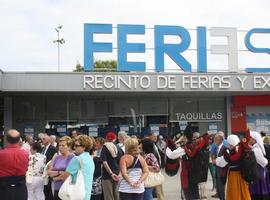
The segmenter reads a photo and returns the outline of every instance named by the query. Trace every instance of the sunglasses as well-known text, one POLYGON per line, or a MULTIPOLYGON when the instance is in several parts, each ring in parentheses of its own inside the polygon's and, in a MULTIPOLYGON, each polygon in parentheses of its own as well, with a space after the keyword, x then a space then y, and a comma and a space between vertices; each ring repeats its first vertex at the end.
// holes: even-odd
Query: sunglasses
POLYGON ((82 145, 74 144, 74 147, 82 147, 82 145))

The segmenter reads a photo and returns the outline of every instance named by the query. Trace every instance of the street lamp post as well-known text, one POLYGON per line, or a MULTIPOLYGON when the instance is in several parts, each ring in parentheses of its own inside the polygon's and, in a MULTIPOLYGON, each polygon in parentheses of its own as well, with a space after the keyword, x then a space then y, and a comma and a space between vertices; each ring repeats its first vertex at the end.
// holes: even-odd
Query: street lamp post
POLYGON ((61 30, 63 26, 61 25, 57 25, 59 26, 55 28, 55 30, 57 33, 57 40, 52 41, 55 43, 57 43, 58 49, 58 72, 60 72, 60 44, 64 44, 65 42, 65 41, 62 37, 60 40, 60 28, 61 30))

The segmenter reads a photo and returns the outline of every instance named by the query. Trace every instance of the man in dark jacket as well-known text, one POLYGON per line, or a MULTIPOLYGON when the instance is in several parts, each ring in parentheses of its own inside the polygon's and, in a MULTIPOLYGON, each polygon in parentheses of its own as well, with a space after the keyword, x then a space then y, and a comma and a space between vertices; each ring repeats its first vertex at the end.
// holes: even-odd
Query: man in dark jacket
MULTIPOLYGON (((46 134, 44 134, 44 137, 42 139, 42 143, 44 146, 41 153, 46 156, 46 163, 48 163, 53 157, 57 152, 57 148, 52 145, 51 144, 51 138, 46 134)), ((51 180, 49 180, 48 184, 44 186, 44 188, 45 200, 53 200, 53 196, 51 188, 51 180)))
POLYGON ((216 134, 214 138, 214 143, 218 146, 216 154, 213 158, 213 164, 215 165, 216 169, 216 176, 217 192, 218 196, 220 199, 221 200, 225 200, 225 189, 226 175, 224 174, 224 170, 226 169, 216 166, 215 161, 217 157, 219 157, 223 156, 226 150, 226 148, 223 143, 224 137, 224 133, 220 132, 216 134))

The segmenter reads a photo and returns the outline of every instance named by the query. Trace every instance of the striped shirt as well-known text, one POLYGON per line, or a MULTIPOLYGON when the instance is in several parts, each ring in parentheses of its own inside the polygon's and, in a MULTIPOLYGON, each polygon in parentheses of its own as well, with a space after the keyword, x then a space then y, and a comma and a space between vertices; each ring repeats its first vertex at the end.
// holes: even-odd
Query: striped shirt
MULTIPOLYGON (((134 157, 134 160, 131 166, 134 166, 127 170, 127 175, 128 173, 129 179, 133 182, 135 182, 139 180, 142 174, 142 167, 140 162, 138 158, 137 160, 137 157, 134 157)), ((126 193, 143 193, 145 189, 144 188, 144 183, 142 182, 139 187, 134 188, 122 177, 119 183, 119 192, 126 193)))

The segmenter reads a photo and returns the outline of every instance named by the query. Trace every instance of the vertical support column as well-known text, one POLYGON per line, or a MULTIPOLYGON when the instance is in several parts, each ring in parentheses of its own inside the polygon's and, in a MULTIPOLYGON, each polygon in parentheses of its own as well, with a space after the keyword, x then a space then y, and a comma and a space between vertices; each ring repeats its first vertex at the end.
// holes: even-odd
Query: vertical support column
POLYGON ((69 125, 70 117, 70 103, 69 99, 67 99, 66 104, 66 135, 69 135, 68 129, 69 125))
MULTIPOLYGON (((4 134, 10 129, 12 128, 12 97, 10 96, 5 96, 4 99, 4 134)), ((6 146, 6 139, 4 136, 4 146, 6 146)))
POLYGON ((168 96, 166 100, 167 100, 167 136, 171 137, 170 136, 172 135, 169 135, 170 131, 169 128, 170 130, 170 121, 169 123, 170 119, 170 100, 168 96))
POLYGON ((225 100, 226 100, 226 122, 224 122, 228 125, 226 125, 227 131, 226 130, 227 135, 230 135, 232 133, 231 118, 232 114, 231 116, 231 97, 229 96, 227 96, 225 100))
POLYGON ((12 98, 11 96, 5 96, 4 99, 4 130, 5 132, 10 129, 13 128, 12 125, 12 98))

